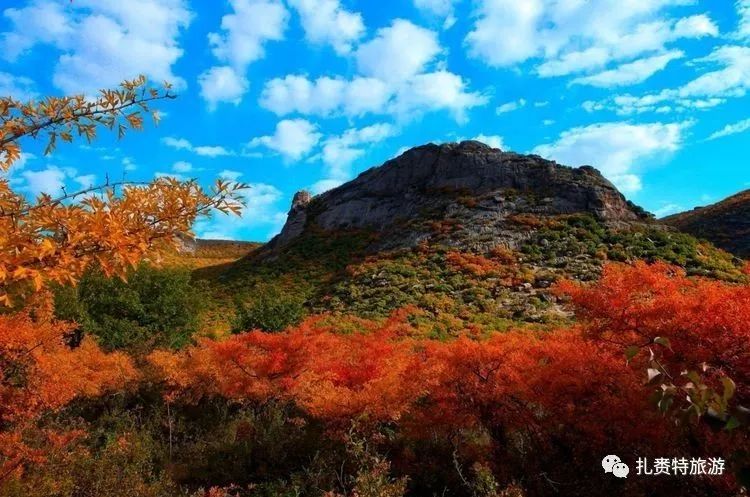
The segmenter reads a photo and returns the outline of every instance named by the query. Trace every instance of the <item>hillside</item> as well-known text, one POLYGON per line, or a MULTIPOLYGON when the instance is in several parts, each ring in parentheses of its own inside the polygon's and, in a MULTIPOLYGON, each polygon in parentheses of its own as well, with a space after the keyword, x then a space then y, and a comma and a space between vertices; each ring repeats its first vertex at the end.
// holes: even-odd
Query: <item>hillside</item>
MULTIPOLYGON (((81 449, 44 463, 42 474, 62 474, 72 488, 100 488, 99 482, 114 475, 109 488, 135 489, 127 495, 216 497, 351 496, 408 497, 449 494, 458 497, 636 495, 738 496, 732 477, 748 467, 739 448, 748 446, 744 407, 750 400, 747 362, 750 291, 743 260, 657 221, 629 202, 592 167, 570 168, 532 156, 505 153, 475 142, 418 147, 323 195, 297 194, 282 233, 268 244, 186 239, 160 268, 143 261, 122 280, 98 271, 87 272, 75 287, 56 288, 54 306, 57 318, 70 322, 53 355, 66 357, 62 374, 48 376, 51 391, 81 371, 87 389, 94 374, 107 381, 109 371, 130 374, 119 390, 71 403, 46 423, 91 432, 81 449), (601 471, 602 455, 615 452, 631 457, 660 457, 666 453, 705 458, 720 454, 731 464, 723 478, 619 480, 601 471), (711 437, 689 412, 706 413, 715 406, 711 437), (640 260, 681 265, 696 280, 664 264, 643 265, 640 260), (709 365, 720 365, 732 375, 716 379, 709 365), (690 394, 697 384, 703 393, 695 402, 690 394), (654 365, 665 371, 650 379, 654 365), (703 405, 701 397, 721 400, 703 405)), ((33 348, 47 331, 26 318, 6 319, 4 336, 11 345, 27 335, 33 348)), ((30 466, 29 483, 11 496, 33 495, 25 488, 51 488, 38 484, 40 471, 30 466)))
POLYGON ((666 217, 661 221, 682 231, 711 242, 715 245, 734 254, 739 257, 750 258, 750 190, 745 190, 719 202, 705 207, 699 207, 689 211, 666 217))
POLYGON ((296 195, 284 230, 269 243, 236 262, 195 272, 198 278, 209 282, 220 309, 234 303, 236 309, 217 311, 215 315, 243 314, 242 309, 283 302, 294 321, 306 313, 329 312, 379 318, 407 305, 421 310, 421 319, 427 334, 446 335, 471 324, 489 332, 520 324, 539 326, 567 320, 567 314, 549 289, 559 279, 596 280, 605 261, 662 260, 686 267, 691 274, 704 274, 730 280, 741 278, 739 263, 728 254, 656 222, 645 211, 631 203, 593 167, 570 168, 538 157, 502 152, 477 142, 419 146, 339 187, 314 197, 302 191, 296 195))

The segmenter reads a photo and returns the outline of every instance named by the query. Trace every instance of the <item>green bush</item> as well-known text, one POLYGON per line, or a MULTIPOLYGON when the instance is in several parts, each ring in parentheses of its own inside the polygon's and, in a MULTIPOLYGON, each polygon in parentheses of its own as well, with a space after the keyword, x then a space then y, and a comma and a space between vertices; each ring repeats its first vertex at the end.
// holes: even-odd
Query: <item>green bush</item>
POLYGON ((251 299, 243 299, 239 298, 235 300, 236 308, 236 316, 232 332, 237 333, 257 329, 270 332, 281 331, 290 326, 299 323, 305 314, 304 301, 299 295, 294 295, 271 285, 257 287, 251 299))
POLYGON ((640 259, 650 262, 662 261, 684 267, 691 274, 697 274, 730 280, 737 280, 741 278, 741 265, 734 260, 731 255, 708 244, 702 243, 691 235, 670 230, 657 225, 643 224, 620 230, 607 227, 589 215, 572 215, 562 219, 556 224, 537 230, 520 249, 530 262, 552 265, 559 263, 567 264, 578 256, 585 255, 596 257, 603 254, 608 261, 627 262, 640 259))
POLYGON ((182 269, 158 269, 142 264, 129 274, 126 281, 118 278, 109 278, 98 271, 89 272, 81 280, 76 288, 63 288, 56 291, 55 306, 57 317, 79 322, 79 334, 90 334, 97 337, 101 345, 108 349, 146 350, 158 347, 178 348, 187 344, 198 327, 198 318, 202 305, 203 291, 192 282, 189 271, 182 269))

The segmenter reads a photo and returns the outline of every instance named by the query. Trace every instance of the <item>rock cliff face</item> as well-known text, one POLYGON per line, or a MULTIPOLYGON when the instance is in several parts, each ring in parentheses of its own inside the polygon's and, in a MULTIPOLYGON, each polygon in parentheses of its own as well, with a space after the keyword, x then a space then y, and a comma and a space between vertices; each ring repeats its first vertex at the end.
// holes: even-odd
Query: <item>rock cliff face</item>
POLYGON ((423 241, 432 240, 466 248, 480 248, 501 243, 514 248, 524 235, 514 228, 513 219, 522 214, 541 216, 582 213, 589 213, 605 223, 625 224, 639 221, 645 213, 630 203, 593 167, 570 168, 535 156, 503 152, 475 141, 438 145, 430 144, 414 148, 378 167, 370 169, 346 184, 315 197, 301 191, 296 195, 285 226, 280 234, 270 242, 268 248, 273 251, 282 248, 310 229, 330 231, 351 230, 373 231, 378 234, 378 249, 414 246, 423 241))
POLYGON ((706 207, 702 207, 686 212, 666 217, 660 221, 682 231, 707 240, 719 247, 739 257, 750 258, 750 190, 745 190, 722 201, 706 207))

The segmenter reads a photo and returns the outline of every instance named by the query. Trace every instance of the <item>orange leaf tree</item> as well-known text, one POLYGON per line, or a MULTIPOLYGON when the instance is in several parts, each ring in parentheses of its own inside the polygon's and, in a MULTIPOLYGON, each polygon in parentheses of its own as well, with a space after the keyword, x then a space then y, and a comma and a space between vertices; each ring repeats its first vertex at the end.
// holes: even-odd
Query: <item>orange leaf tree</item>
MULTIPOLYGON (((89 266, 96 265, 109 275, 122 275, 149 254, 174 245, 180 236, 190 236, 190 228, 196 218, 212 210, 239 213, 243 185, 219 181, 207 192, 194 181, 181 182, 173 179, 159 179, 147 184, 111 183, 54 198, 45 194, 32 201, 13 191, 7 177, 0 177, 0 307, 9 305, 13 296, 17 307, 32 303, 22 311, 12 314, 5 308, 0 315, 0 483, 23 470, 28 463, 41 463, 49 450, 58 449, 74 439, 76 434, 63 434, 43 429, 39 422, 44 414, 60 409, 76 398, 97 396, 122 387, 137 376, 129 357, 118 353, 106 354, 89 337, 74 349, 65 344, 65 335, 72 326, 51 319, 52 312, 42 290, 50 282, 72 284, 89 266)), ((0 173, 5 172, 20 158, 23 140, 47 135, 46 153, 51 153, 58 141, 71 142, 78 136, 92 141, 99 127, 116 129, 121 137, 127 128, 140 129, 143 123, 142 112, 149 112, 148 102, 174 98, 168 85, 160 90, 148 87, 144 77, 125 82, 117 90, 104 90, 94 99, 79 96, 58 98, 52 97, 36 102, 21 103, 9 98, 0 98, 0 173)))
MULTIPOLYGON (((694 419, 707 415, 729 421, 733 408, 750 405, 750 321, 750 284, 731 284, 709 279, 687 277, 683 269, 662 263, 650 264, 639 262, 631 266, 613 264, 605 267, 601 281, 592 286, 563 281, 558 290, 570 296, 577 315, 584 322, 587 335, 594 340, 616 346, 624 350, 628 360, 643 360, 650 383, 658 388, 660 409, 667 411, 675 401, 688 400, 683 413, 694 419)), ((736 413, 741 417, 745 408, 736 413)))
MULTIPOLYGON (((11 304, 11 296, 39 290, 49 282, 74 283, 83 270, 96 263, 109 275, 121 275, 151 251, 157 251, 175 244, 180 236, 190 236, 190 228, 196 218, 214 209, 227 213, 238 213, 241 206, 240 192, 246 185, 219 181, 207 192, 196 182, 162 178, 147 184, 111 183, 54 198, 44 195, 31 202, 11 189, 7 178, 0 178, 0 304, 11 304)), ((48 134, 47 154, 54 149, 58 139, 69 142, 78 136, 92 141, 99 126, 117 130, 121 136, 128 128, 141 129, 143 124, 142 112, 149 112, 150 101, 175 98, 168 85, 161 90, 148 87, 144 77, 122 83, 118 90, 104 90, 94 99, 79 96, 58 98, 50 97, 38 102, 21 103, 9 98, 0 98, 0 171, 7 171, 21 155, 21 140, 38 138, 43 132, 48 134)))
POLYGON ((591 340, 608 345, 608 349, 624 351, 626 360, 642 372, 642 381, 651 391, 651 399, 660 412, 666 415, 716 452, 729 456, 729 462, 735 476, 744 487, 750 486, 750 454, 745 450, 750 444, 750 323, 750 284, 732 284, 705 278, 689 278, 683 269, 662 263, 650 264, 639 262, 632 265, 611 264, 605 267, 601 280, 592 286, 563 281, 558 290, 570 296, 577 315, 582 321, 584 334, 591 340))
MULTIPOLYGON (((594 472, 592 451, 616 445, 621 448, 659 447, 660 429, 659 414, 650 409, 638 379, 617 355, 582 337, 576 330, 562 330, 539 336, 524 332, 508 332, 483 341, 467 337, 447 342, 424 339, 403 313, 383 323, 361 322, 361 332, 342 334, 316 317, 280 333, 250 332, 219 341, 206 340, 182 352, 155 351, 150 357, 173 400, 217 396, 257 405, 269 402, 292 403, 344 438, 352 425, 376 443, 389 443, 379 433, 394 430, 407 447, 431 447, 431 452, 408 464, 433 465, 430 471, 454 473, 454 464, 474 463, 491 466, 510 480, 528 471, 547 472, 565 451, 581 461, 578 465, 556 468, 555 478, 572 477, 575 471, 594 472), (512 441, 520 441, 531 454, 521 455, 512 441)), ((392 454, 397 449, 392 444, 383 448, 392 454)), ((416 457, 406 452, 401 458, 416 457)))
POLYGON ((49 451, 61 448, 76 438, 79 434, 40 429, 37 423, 43 414, 63 407, 75 398, 94 397, 121 387, 138 376, 130 359, 123 353, 104 353, 91 338, 85 338, 79 347, 72 349, 65 343, 65 334, 72 329, 72 325, 51 320, 51 307, 34 310, 34 317, 27 311, 14 314, 0 315, 0 487, 3 481, 22 472, 26 464, 41 464, 49 451))

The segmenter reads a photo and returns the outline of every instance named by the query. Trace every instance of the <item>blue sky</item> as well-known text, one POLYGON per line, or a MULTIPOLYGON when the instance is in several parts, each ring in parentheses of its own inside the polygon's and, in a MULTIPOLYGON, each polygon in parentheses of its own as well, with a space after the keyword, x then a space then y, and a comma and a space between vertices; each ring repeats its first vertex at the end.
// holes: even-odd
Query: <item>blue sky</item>
POLYGON ((750 0, 408 0, 385 2, 346 0, 23 0, 4 1, 0 18, 0 94, 26 99, 49 94, 91 93, 142 73, 157 81, 174 82, 180 98, 161 104, 161 125, 119 141, 106 135, 90 146, 66 145, 47 158, 34 143, 27 144, 25 159, 10 172, 11 184, 30 195, 96 184, 106 177, 143 180, 166 174, 208 182, 219 176, 251 183, 243 219, 219 217, 197 225, 198 236, 266 240, 282 226, 293 194, 301 188, 321 192, 418 144, 477 138, 506 150, 543 155, 568 165, 590 164, 600 169, 633 201, 660 215, 716 201, 750 185, 750 0))

